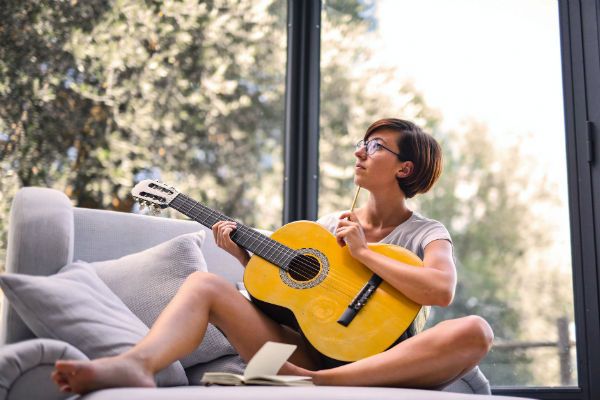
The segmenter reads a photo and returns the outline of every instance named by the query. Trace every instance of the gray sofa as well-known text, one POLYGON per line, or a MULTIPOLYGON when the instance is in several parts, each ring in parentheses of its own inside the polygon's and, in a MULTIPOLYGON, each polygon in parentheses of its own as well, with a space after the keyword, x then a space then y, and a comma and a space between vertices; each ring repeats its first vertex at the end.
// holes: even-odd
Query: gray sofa
MULTIPOLYGON (((73 260, 98 261, 113 259, 149 248, 181 234, 205 229, 195 222, 72 207, 68 198, 59 191, 41 188, 23 188, 15 197, 11 210, 6 266, 7 272, 44 276, 51 275, 73 260)), ((231 354, 208 362, 189 367, 185 370, 191 386, 163 387, 154 389, 124 388, 97 391, 82 397, 89 400, 112 399, 260 399, 280 398, 299 399, 313 398, 326 399, 400 398, 413 399, 474 399, 487 396, 490 392, 489 383, 477 367, 442 391, 435 391, 389 388, 312 387, 298 388, 274 387, 207 387, 195 385, 204 371, 243 370, 244 364, 237 355, 231 354)), ((84 353, 70 344, 59 340, 35 337, 5 298, 0 326, 2 330, 0 350, 0 399, 60 399, 72 396, 58 391, 49 379, 55 359, 88 359, 84 353)), ((216 246, 208 229, 202 249, 209 271, 221 275, 233 284, 242 280, 243 269, 233 258, 216 246)))

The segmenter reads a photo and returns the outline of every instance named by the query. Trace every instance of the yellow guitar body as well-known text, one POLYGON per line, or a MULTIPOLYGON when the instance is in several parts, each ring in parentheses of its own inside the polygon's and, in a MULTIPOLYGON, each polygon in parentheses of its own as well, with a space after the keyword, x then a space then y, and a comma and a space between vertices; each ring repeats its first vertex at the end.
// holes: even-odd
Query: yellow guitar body
MULTIPOLYGON (((245 268, 244 281, 247 290, 256 299, 289 309, 295 316, 303 333, 311 344, 321 353, 330 358, 342 361, 355 361, 385 351, 405 332, 422 307, 407 298, 384 281, 378 287, 347 327, 337 322, 354 298, 374 273, 352 257, 347 247, 340 247, 331 233, 315 222, 300 221, 287 224, 272 234, 272 239, 294 250, 306 249, 299 252, 313 258, 320 272, 311 279, 298 279, 298 274, 291 274, 258 256, 253 256, 245 268)), ((374 251, 415 267, 423 267, 422 261, 413 253, 396 245, 373 243, 368 246, 374 251)))

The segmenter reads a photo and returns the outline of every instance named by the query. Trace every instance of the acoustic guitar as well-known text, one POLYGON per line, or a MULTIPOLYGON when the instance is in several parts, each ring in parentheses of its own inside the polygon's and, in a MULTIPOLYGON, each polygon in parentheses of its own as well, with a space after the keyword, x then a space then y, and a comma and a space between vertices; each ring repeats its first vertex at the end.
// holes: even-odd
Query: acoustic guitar
MULTIPOLYGON (((218 221, 235 221, 237 227, 231 234, 231 240, 253 254, 244 271, 244 283, 248 292, 261 308, 270 304, 272 309, 282 309, 293 315, 298 328, 314 348, 328 358, 346 362, 355 361, 384 351, 393 345, 407 329, 420 311, 421 307, 388 284, 351 256, 348 248, 339 246, 334 235, 317 223, 308 221, 298 221, 287 224, 277 230, 269 237, 196 201, 159 181, 145 180, 133 187, 132 194, 140 203, 156 209, 171 207, 210 229, 218 221)), ((422 261, 413 253, 401 247, 388 244, 373 243, 368 246, 374 251, 415 267, 422 267, 422 261)), ((268 314, 278 320, 270 309, 268 314)))

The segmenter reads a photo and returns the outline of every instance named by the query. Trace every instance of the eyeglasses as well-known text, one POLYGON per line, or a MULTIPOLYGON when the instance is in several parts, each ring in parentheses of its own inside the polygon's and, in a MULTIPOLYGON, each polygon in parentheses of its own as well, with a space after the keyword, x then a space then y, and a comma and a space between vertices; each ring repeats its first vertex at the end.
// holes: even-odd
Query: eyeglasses
POLYGON ((375 140, 360 140, 356 145, 356 149, 359 150, 365 148, 368 155, 371 155, 383 148, 396 156, 401 159, 400 153, 397 153, 375 140))

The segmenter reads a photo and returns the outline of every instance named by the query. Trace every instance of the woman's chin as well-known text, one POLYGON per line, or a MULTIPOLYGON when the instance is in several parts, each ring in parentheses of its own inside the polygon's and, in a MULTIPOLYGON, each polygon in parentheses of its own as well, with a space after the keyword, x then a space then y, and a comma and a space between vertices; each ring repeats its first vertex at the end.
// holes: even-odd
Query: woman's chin
POLYGON ((354 184, 357 186, 361 186, 359 187, 365 188, 365 183, 366 183, 364 178, 360 176, 355 175, 354 178, 354 184))

